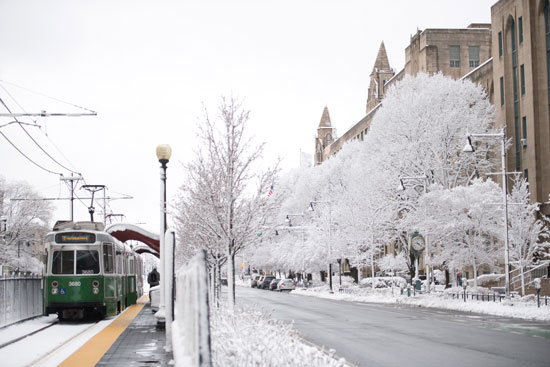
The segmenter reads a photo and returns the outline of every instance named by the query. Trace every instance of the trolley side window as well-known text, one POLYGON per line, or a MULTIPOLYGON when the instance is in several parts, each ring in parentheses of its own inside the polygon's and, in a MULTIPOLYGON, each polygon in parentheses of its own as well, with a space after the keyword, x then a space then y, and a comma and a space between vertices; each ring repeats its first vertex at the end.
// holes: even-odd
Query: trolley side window
POLYGON ((52 261, 52 274, 74 274, 74 250, 68 251, 54 251, 52 261))
POLYGON ((114 269, 114 268, 113 248, 112 244, 104 244, 103 247, 103 253, 104 269, 104 273, 113 273, 114 269))
POLYGON ((135 257, 131 256, 128 258, 129 264, 129 273, 130 275, 134 275, 135 273, 134 258, 135 257))
POLYGON ((97 250, 76 250, 76 274, 98 274, 100 270, 99 269, 99 256, 97 250))

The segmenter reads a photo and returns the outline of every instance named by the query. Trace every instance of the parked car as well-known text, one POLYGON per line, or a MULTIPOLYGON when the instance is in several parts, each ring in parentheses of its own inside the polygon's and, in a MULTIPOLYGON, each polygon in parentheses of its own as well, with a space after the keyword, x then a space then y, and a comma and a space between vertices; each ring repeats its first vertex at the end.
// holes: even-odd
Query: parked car
POLYGON ((258 286, 256 286, 260 289, 269 289, 270 284, 273 279, 275 279, 275 277, 273 276, 266 276, 262 278, 258 281, 258 286))
POLYGON ((273 290, 277 290, 278 288, 278 282, 282 279, 273 279, 270 284, 269 289, 273 291, 273 290))
POLYGON ((258 279, 259 281, 260 275, 258 274, 253 274, 250 279, 250 283, 252 288, 253 288, 257 287, 258 279))
POLYGON ((289 290, 287 291, 295 290, 296 284, 294 280, 292 279, 283 279, 279 281, 277 288, 278 291, 289 290))

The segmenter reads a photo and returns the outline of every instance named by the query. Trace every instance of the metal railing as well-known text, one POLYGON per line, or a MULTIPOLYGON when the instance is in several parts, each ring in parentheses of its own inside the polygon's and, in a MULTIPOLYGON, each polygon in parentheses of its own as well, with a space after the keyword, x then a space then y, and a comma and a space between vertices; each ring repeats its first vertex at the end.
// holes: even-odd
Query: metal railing
MULTIPOLYGON (((462 293, 451 293, 452 299, 463 300, 465 301, 469 299, 473 300, 482 301, 493 302, 497 302, 497 300, 502 303, 502 300, 506 298, 505 294, 498 293, 482 294, 467 293, 460 292, 462 293)), ((543 301, 547 307, 550 302, 550 297, 545 296, 540 297, 541 305, 543 301)), ((512 292, 510 297, 514 298, 514 293, 512 292)))
MULTIPOLYGON (((538 265, 525 270, 523 274, 524 276, 525 288, 534 283, 534 278, 542 278, 547 277, 548 273, 549 262, 545 261, 538 265)), ((511 276, 511 289, 516 291, 521 289, 521 276, 520 269, 518 268, 510 272, 511 276), (511 275, 515 273, 519 273, 513 276, 511 275)))
POLYGON ((17 274, 13 273, 9 275, 0 277, 0 327, 5 326, 24 320, 42 315, 43 307, 42 276, 31 274, 17 274))

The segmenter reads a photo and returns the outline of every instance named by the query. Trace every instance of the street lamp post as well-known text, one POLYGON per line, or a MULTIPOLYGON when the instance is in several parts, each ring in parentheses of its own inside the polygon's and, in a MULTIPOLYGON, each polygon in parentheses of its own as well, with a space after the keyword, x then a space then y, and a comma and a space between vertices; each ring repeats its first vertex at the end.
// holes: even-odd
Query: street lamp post
POLYGON ((505 130, 503 127, 499 133, 491 134, 468 134, 467 138, 467 142, 463 149, 463 152, 471 153, 475 150, 471 143, 471 137, 480 138, 488 138, 499 139, 501 142, 501 150, 502 186, 504 210, 504 224, 505 228, 504 249, 505 273, 505 294, 508 299, 510 295, 509 258, 509 250, 508 227, 508 208, 507 193, 506 150, 505 143, 506 145, 506 135, 505 130))
POLYGON ((167 164, 171 156, 171 149, 169 145, 165 144, 160 144, 156 149, 157 158, 161 164, 160 171, 160 177, 161 181, 160 190, 160 218, 159 249, 161 282, 160 293, 159 309, 155 315, 158 325, 165 325, 165 316, 166 292, 165 285, 167 285, 167 274, 165 273, 166 267, 166 255, 164 250, 165 244, 165 233, 167 228, 166 219, 166 176, 167 164))
POLYGON ((330 293, 333 293, 332 278, 332 229, 331 231, 332 223, 332 202, 330 201, 311 201, 310 204, 309 210, 313 211, 314 209, 314 204, 328 204, 329 210, 329 232, 328 255, 328 269, 329 281, 330 293))
POLYGON ((301 227, 302 247, 302 281, 304 285, 306 284, 305 279, 305 230, 303 221, 304 219, 304 214, 288 214, 285 220, 289 227, 293 226, 292 222, 291 217, 301 217, 302 219, 301 227))

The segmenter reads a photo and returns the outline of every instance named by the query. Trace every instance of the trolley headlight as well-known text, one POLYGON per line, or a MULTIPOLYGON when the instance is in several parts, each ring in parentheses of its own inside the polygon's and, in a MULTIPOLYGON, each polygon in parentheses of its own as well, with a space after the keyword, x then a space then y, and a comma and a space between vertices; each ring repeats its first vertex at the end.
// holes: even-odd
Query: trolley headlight
POLYGON ((92 283, 93 288, 92 289, 92 293, 95 295, 99 294, 99 281, 97 280, 93 280, 92 283))
POLYGON ((58 281, 54 280, 54 282, 53 280, 51 284, 52 288, 51 291, 52 295, 54 295, 58 294, 58 288, 57 288, 59 284, 58 281))

